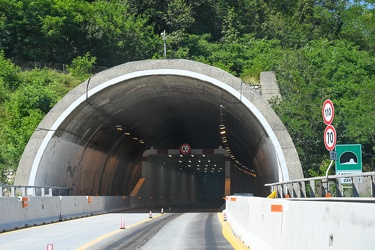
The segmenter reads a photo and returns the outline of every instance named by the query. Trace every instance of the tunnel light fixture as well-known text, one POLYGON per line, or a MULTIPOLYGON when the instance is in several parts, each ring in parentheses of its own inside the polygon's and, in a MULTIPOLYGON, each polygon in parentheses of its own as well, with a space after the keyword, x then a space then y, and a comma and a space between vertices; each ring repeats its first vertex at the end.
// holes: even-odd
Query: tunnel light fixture
POLYGON ((171 154, 167 155, 171 158, 172 158, 172 155, 171 154))
POLYGON ((144 141, 143 140, 139 140, 140 143, 143 144, 144 144, 144 141))
POLYGON ((192 157, 194 158, 194 155, 192 153, 191 156, 192 157))
POLYGON ((189 168, 191 168, 191 165, 188 165, 189 168))
POLYGON ((202 154, 202 157, 205 157, 205 154, 202 154))
POLYGON ((211 162, 209 159, 208 162, 211 162))
MULTIPOLYGON (((254 170, 250 169, 244 165, 239 162, 232 153, 230 148, 228 144, 228 140, 225 134, 226 134, 226 128, 224 124, 224 115, 223 111, 225 110, 225 106, 221 105, 220 106, 220 117, 221 119, 219 127, 220 127, 220 133, 222 141, 224 145, 223 145, 226 151, 229 153, 230 157, 234 162, 234 167, 243 172, 246 174, 256 177, 256 174, 254 170)), ((219 172, 223 169, 221 168, 217 171, 219 172)))
POLYGON ((180 161, 179 159, 179 163, 182 163, 181 159, 180 161))
POLYGON ((133 137, 133 140, 138 140, 138 138, 137 137, 133 137))
POLYGON ((180 153, 180 157, 183 157, 182 153, 181 155, 180 153))
POLYGON ((187 161, 190 163, 191 163, 191 160, 187 161))
POLYGON ((197 168, 197 170, 200 170, 200 168, 197 168))
POLYGON ((130 133, 128 132, 123 133, 128 136, 130 136, 130 133))
POLYGON ((116 125, 116 129, 119 131, 122 131, 123 130, 121 126, 122 125, 116 125))

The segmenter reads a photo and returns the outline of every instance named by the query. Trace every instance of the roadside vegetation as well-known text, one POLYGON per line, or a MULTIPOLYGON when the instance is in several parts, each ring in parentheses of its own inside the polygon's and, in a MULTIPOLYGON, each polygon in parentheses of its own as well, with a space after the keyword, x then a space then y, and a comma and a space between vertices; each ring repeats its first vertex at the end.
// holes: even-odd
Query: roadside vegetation
POLYGON ((107 68, 130 61, 163 58, 163 40, 160 35, 165 29, 167 36, 167 58, 178 58, 198 61, 218 67, 240 78, 248 84, 258 84, 260 71, 275 71, 282 95, 282 99, 273 99, 270 103, 283 121, 293 139, 302 163, 305 177, 323 175, 329 163, 329 155, 323 144, 323 133, 325 126, 322 120, 321 107, 325 99, 331 99, 335 106, 335 116, 333 124, 336 128, 338 144, 363 144, 363 171, 374 171, 375 130, 375 1, 321 0, 154 0, 139 1, 135 0, 90 0, 0 0, 0 183, 11 183, 20 158, 27 142, 41 120, 55 104, 69 91, 92 74, 107 68))

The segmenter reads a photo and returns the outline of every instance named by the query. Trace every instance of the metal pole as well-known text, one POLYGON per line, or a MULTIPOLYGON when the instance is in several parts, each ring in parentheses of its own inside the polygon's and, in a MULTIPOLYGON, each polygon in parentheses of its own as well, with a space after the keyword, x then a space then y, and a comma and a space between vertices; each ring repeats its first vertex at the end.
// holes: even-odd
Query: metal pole
POLYGON ((162 39, 163 37, 164 47, 164 58, 166 58, 166 34, 165 29, 162 34, 161 32, 162 39))
POLYGON ((326 194, 329 193, 329 185, 328 174, 331 167, 334 161, 332 159, 331 162, 326 172, 327 185, 326 194))

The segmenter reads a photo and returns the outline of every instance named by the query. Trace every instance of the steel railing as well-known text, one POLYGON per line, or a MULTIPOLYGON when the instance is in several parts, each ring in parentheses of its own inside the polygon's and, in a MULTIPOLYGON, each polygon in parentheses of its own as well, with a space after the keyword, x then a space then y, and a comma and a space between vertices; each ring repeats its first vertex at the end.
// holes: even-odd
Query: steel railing
POLYGON ((375 172, 365 172, 365 173, 337 175, 332 175, 321 177, 316 177, 292 180, 283 182, 265 184, 266 187, 270 187, 272 192, 276 190, 278 198, 291 198, 336 197, 374 197, 375 189, 375 172))
POLYGON ((71 190, 72 189, 64 187, 48 186, 31 186, 9 185, 0 185, 0 197, 6 197, 27 196, 69 196, 69 194, 71 190))

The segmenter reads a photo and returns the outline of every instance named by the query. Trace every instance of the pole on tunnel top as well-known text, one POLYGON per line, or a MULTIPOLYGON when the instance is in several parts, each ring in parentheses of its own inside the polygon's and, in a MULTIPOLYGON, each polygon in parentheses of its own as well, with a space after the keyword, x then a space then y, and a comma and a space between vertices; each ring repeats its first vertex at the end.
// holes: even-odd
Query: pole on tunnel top
POLYGON ((166 34, 165 29, 162 34, 161 32, 162 39, 163 37, 164 49, 164 58, 166 58, 166 34))

